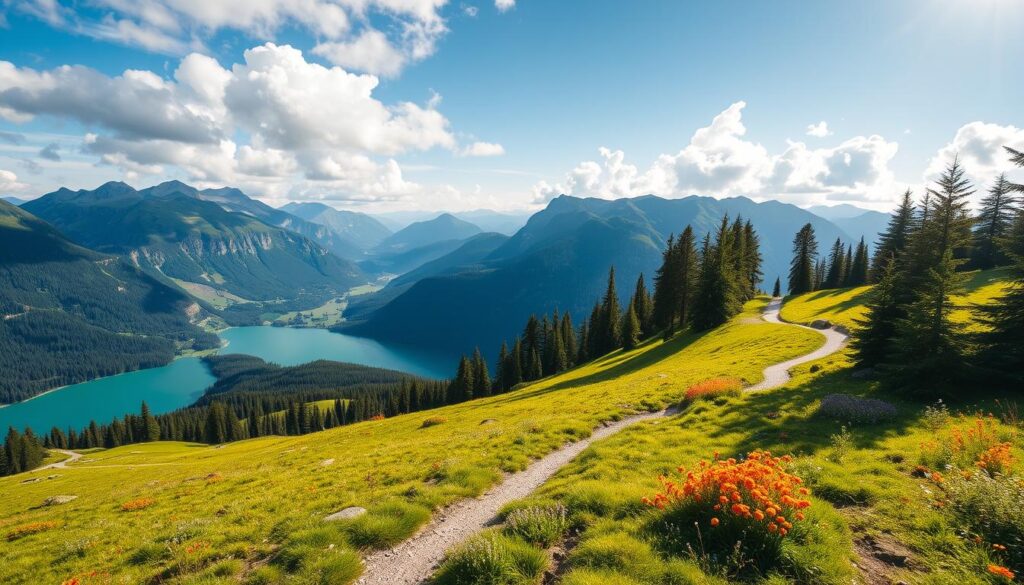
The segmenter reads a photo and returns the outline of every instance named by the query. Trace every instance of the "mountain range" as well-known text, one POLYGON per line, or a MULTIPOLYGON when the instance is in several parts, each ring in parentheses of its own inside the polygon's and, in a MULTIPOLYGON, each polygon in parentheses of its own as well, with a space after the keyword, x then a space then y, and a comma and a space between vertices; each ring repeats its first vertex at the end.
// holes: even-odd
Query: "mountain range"
POLYGON ((26 201, 16 197, 10 196, 2 196, 0 199, 9 203, 15 206, 19 206, 25 203, 26 201))
POLYGON ((434 261, 445 269, 432 274, 425 270, 419 279, 403 278, 354 306, 344 330, 362 335, 415 344, 443 344, 466 351, 478 346, 492 355, 502 339, 514 335, 529 315, 569 310, 577 321, 589 313, 594 301, 603 293, 609 268, 615 266, 620 296, 627 301, 638 275, 644 274, 649 288, 668 237, 690 224, 700 238, 714 228, 725 214, 751 220, 760 237, 765 287, 779 277, 785 282, 794 234, 807 222, 814 227, 822 250, 837 238, 852 243, 863 235, 871 242, 875 233, 848 233, 832 222, 795 206, 774 201, 758 203, 744 197, 723 199, 695 196, 672 200, 653 196, 614 200, 561 196, 530 218, 526 225, 512 236, 475 256, 464 249, 434 261))
POLYGON ((206 315, 199 305, 180 290, 161 281, 120 258, 91 251, 73 243, 47 223, 6 202, 0 201, 0 372, 0 403, 22 400, 50 388, 140 368, 162 365, 170 361, 178 350, 217 347, 218 339, 195 324, 206 315))

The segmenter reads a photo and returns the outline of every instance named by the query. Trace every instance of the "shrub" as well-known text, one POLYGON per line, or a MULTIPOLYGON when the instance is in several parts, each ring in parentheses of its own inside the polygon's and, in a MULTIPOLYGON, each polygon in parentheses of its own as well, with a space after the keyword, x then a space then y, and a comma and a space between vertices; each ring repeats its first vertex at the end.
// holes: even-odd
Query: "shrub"
POLYGON ((805 497, 810 493, 802 484, 801 478, 786 472, 791 457, 773 457, 769 452, 753 451, 742 462, 735 459, 702 461, 690 471, 679 467, 680 482, 661 476, 662 491, 653 497, 643 499, 645 503, 662 511, 652 522, 650 529, 667 552, 692 556, 700 562, 736 576, 750 573, 765 574, 780 564, 783 540, 804 516, 801 510, 811 505, 805 497))
POLYGON ((8 541, 12 541, 34 534, 50 530, 57 527, 58 523, 54 521, 43 521, 20 525, 15 527, 8 532, 6 536, 8 541))
POLYGON ((832 452, 827 458, 834 463, 842 463, 846 456, 853 449, 853 439, 852 435, 846 427, 842 426, 839 433, 830 436, 830 441, 832 448, 832 452))
POLYGON ((566 508, 558 503, 552 506, 524 508, 512 511, 507 515, 506 520, 505 532, 511 536, 517 536, 530 543, 539 545, 545 548, 549 547, 559 540, 568 528, 568 521, 566 508))
POLYGON ((389 548, 412 536, 418 529, 430 519, 431 511, 423 507, 403 502, 395 501, 371 507, 365 514, 345 523, 342 527, 352 545, 361 548, 389 548))
POLYGON ((741 394, 742 390, 742 381, 736 378, 724 377, 718 377, 699 382, 688 387, 685 393, 685 401, 690 402, 701 400, 709 400, 721 396, 737 396, 741 394))
POLYGON ((445 417, 439 416, 433 416, 426 419, 422 422, 421 428, 428 428, 434 426, 440 425, 445 423, 449 420, 445 417))
POLYGON ((817 411, 817 415, 852 423, 873 424, 895 418, 897 411, 896 407, 892 404, 882 400, 858 397, 846 394, 829 394, 822 399, 817 411))
POLYGON ((492 532, 488 532, 475 537, 449 554, 433 581, 437 585, 530 585, 540 583, 549 562, 547 554, 518 539, 511 538, 492 532))
POLYGON ((120 510, 129 512, 131 511, 135 511, 147 508, 155 504, 155 500, 148 498, 140 498, 123 503, 120 510))
POLYGON ((992 466, 992 471, 1005 471, 1012 461, 1009 446, 1003 447, 1004 440, 1000 433, 999 424, 993 416, 983 416, 979 415, 970 420, 961 416, 961 423, 947 428, 944 432, 938 431, 938 438, 921 444, 921 463, 935 469, 954 467, 961 469, 992 466))
POLYGON ((1024 572, 1024 480, 1018 477, 999 474, 993 475, 981 470, 977 470, 972 473, 954 474, 940 483, 947 499, 946 505, 968 531, 988 543, 993 549, 993 555, 1017 572, 1024 572))

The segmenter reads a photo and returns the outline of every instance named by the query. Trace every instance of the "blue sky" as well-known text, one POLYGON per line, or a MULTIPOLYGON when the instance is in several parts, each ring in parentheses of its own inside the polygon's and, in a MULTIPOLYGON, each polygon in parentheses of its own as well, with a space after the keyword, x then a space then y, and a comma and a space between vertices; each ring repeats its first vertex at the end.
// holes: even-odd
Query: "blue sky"
POLYGON ((699 194, 779 199, 802 205, 844 202, 886 210, 905 187, 917 188, 958 152, 981 188, 1007 166, 1000 145, 1024 148, 1024 40, 1024 3, 1017 0, 925 0, 837 2, 698 2, 359 0, 278 1, 106 0, 60 4, 52 0, 7 0, 0 31, 0 193, 30 198, 62 185, 88 189, 113 178, 141 186, 174 177, 202 185, 236 185, 277 205, 292 200, 323 200, 339 207, 373 210, 537 207, 559 193, 605 197, 699 194))

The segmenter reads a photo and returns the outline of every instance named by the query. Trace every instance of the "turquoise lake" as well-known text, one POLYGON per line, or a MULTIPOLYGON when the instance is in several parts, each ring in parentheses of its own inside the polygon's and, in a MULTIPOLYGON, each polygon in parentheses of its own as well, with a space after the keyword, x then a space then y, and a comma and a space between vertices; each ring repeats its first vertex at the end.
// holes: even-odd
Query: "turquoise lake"
MULTIPOLYGON (((0 429, 30 427, 40 435, 55 426, 66 430, 69 426, 79 430, 93 420, 102 423, 129 413, 137 413, 144 399, 155 414, 187 406, 196 400, 216 380, 199 358, 181 358, 165 366, 112 376, 64 387, 22 402, 0 408, 0 429)), ((253 355, 274 363, 287 366, 325 359, 392 369, 433 378, 445 378, 454 374, 458 356, 442 355, 321 330, 261 326, 232 328, 219 333, 228 344, 220 353, 224 354, 237 353, 253 355)))

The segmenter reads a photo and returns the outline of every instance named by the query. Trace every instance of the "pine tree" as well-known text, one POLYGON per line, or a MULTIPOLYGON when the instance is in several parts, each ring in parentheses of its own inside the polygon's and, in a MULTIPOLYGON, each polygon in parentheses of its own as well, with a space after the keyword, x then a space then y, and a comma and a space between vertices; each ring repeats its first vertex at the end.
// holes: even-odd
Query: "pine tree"
POLYGON ((773 287, 772 296, 773 298, 777 298, 781 296, 781 284, 780 279, 778 276, 773 287))
POLYGON ((526 380, 531 381, 540 379, 544 377, 541 360, 538 350, 534 349, 530 354, 528 370, 526 380))
POLYGON ((688 225, 682 233, 676 245, 677 249, 675 255, 676 262, 675 269, 678 274, 675 283, 676 289, 673 299, 677 308, 675 312, 677 322, 680 329, 685 329, 690 323, 692 319, 693 298, 697 288, 698 265, 695 236, 692 228, 688 225))
POLYGON ((750 300, 757 294, 758 286, 764 277, 761 268, 763 260, 760 250, 760 239, 752 224, 748 219, 744 227, 744 248, 745 260, 743 265, 744 271, 741 276, 744 277, 743 286, 744 290, 742 291, 744 300, 750 300))
POLYGON ((655 273, 654 282, 655 288, 653 298, 652 318, 654 326, 660 329, 670 328, 674 319, 677 303, 675 297, 677 286, 675 281, 678 276, 677 264, 675 256, 677 250, 674 235, 670 235, 665 249, 662 254, 662 263, 655 273))
POLYGON ((566 355, 567 367, 573 367, 576 363, 579 347, 575 329, 573 325, 570 313, 567 311, 562 315, 561 330, 561 334, 564 345, 564 350, 566 355))
POLYGON ((827 268, 826 262, 824 258, 819 258, 815 265, 813 290, 819 290, 823 289, 826 278, 827 268))
POLYGON ((141 405, 141 426, 142 433, 138 440, 144 442, 160 441, 160 428, 158 423, 151 413, 149 408, 144 400, 141 405))
POLYGON ((1002 173, 996 180, 981 203, 981 207, 974 232, 974 242, 973 267, 984 270, 1007 264, 1009 259, 1002 249, 1000 242, 1006 235, 1012 223, 1016 208, 1016 200, 1013 196, 1012 185, 1002 173))
POLYGON ((595 359, 603 354, 601 350, 603 341, 601 335, 603 331, 601 324, 601 310, 600 303, 595 303, 590 316, 588 324, 586 352, 587 350, 588 359, 595 359))
POLYGON ((740 310, 742 304, 738 290, 738 281, 734 273, 733 246, 732 238, 733 233, 725 216, 716 233, 714 245, 705 244, 701 260, 701 269, 695 298, 693 324, 697 330, 708 330, 724 323, 740 310))
POLYGON ((653 303, 650 295, 646 287, 643 274, 641 273, 637 281, 632 301, 631 306, 640 324, 641 334, 645 336, 653 333, 653 303))
POLYGON ((213 402, 207 410, 207 416, 205 424, 205 442, 209 444, 221 444, 227 442, 226 415, 225 408, 223 404, 219 402, 213 402))
POLYGON ((475 386, 474 371, 475 369, 472 362, 464 354, 460 361, 455 379, 450 383, 448 394, 450 403, 455 403, 470 400, 473 396, 473 390, 475 386))
POLYGON ((516 338, 512 351, 510 355, 510 363, 509 386, 510 389, 524 381, 524 358, 522 354, 522 345, 520 339, 516 338))
POLYGON ((491 395, 491 380, 486 362, 482 356, 478 347, 474 350, 473 363, 474 369, 473 382, 474 384, 472 394, 475 397, 483 397, 491 395))
POLYGON ((873 367, 886 361, 890 355, 898 321, 903 318, 905 311, 898 303, 896 295, 896 263, 892 261, 883 261, 880 265, 883 271, 879 281, 871 290, 864 318, 855 320, 859 326, 852 334, 851 347, 855 353, 857 363, 862 366, 873 367))
POLYGON ((9 427, 5 440, 4 447, 4 451, 5 469, 3 469, 3 475, 11 475, 25 471, 22 466, 23 454, 22 455, 23 445, 20 434, 13 427, 9 427))
POLYGON ((631 302, 622 318, 622 331, 623 349, 630 350, 636 348, 640 341, 641 331, 640 321, 635 310, 635 303, 631 302))
POLYGON ((509 390, 511 386, 509 378, 511 373, 509 361, 510 357, 507 341, 503 341, 499 353, 496 374, 496 387, 498 392, 505 392, 509 390))
POLYGON ((813 226, 808 222, 796 235, 793 242, 793 252, 794 256, 790 268, 788 288, 789 294, 796 295, 809 292, 815 289, 816 272, 815 267, 818 251, 813 226))
POLYGON ((848 245, 844 261, 844 268, 841 287, 848 287, 851 279, 853 259, 854 258, 852 245, 848 245))
POLYGON ((871 263, 870 274, 871 282, 876 282, 881 279, 888 262, 898 260, 905 250, 914 227, 916 211, 914 205, 912 191, 908 189, 904 193, 900 204, 890 218, 886 231, 881 235, 875 247, 875 254, 871 263))
POLYGON ((846 256, 843 244, 839 238, 837 238, 831 250, 828 261, 828 267, 827 274, 821 288, 828 289, 833 289, 841 287, 846 270, 845 266, 846 256))
POLYGON ((868 249, 863 237, 862 237, 856 249, 856 251, 852 259, 848 277, 847 278, 846 286, 855 287, 867 284, 869 268, 868 263, 868 249))
POLYGON ((608 285, 600 309, 600 327, 598 332, 599 344, 598 355, 603 355, 622 347, 621 320, 621 310, 615 283, 615 270, 612 266, 609 272, 608 285))

